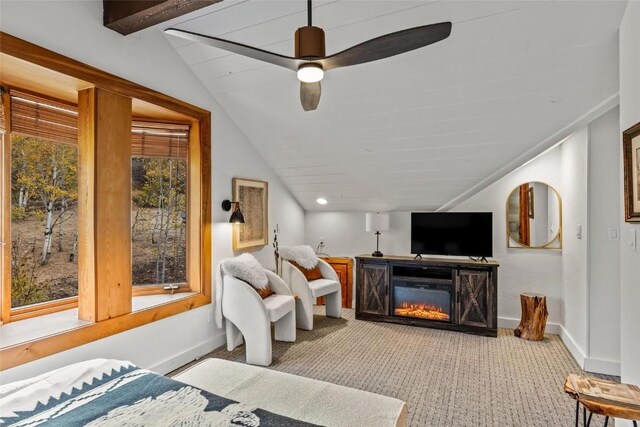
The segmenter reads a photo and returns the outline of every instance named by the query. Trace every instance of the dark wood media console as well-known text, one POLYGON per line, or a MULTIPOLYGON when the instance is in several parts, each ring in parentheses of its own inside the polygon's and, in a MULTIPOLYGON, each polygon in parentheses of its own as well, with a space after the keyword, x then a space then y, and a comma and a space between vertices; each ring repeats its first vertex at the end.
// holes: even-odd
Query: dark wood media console
POLYGON ((361 255, 356 258, 357 265, 356 286, 356 318, 362 320, 380 321, 451 330, 496 337, 497 333, 497 276, 498 264, 492 261, 480 262, 441 258, 426 258, 418 259, 396 256, 376 257, 361 255))

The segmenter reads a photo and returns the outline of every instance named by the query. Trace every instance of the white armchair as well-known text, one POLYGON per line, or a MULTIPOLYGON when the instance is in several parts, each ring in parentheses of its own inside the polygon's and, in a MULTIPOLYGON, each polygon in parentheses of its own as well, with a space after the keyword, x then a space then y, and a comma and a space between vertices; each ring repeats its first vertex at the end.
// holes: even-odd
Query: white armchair
POLYGON ((279 341, 294 342, 296 337, 295 302, 290 290, 284 281, 278 276, 270 271, 266 271, 270 286, 274 294, 263 300, 253 287, 243 281, 222 272, 222 315, 226 320, 227 350, 231 351, 243 342, 243 337, 246 344, 246 362, 253 365, 270 366, 272 359, 271 323, 275 324, 275 339, 279 341))
POLYGON ((283 269, 282 274, 284 279, 289 285, 292 292, 298 295, 296 302, 296 312, 297 328, 308 330, 313 330, 313 306, 316 298, 325 296, 325 303, 326 315, 330 317, 341 318, 342 300, 341 285, 336 272, 329 264, 318 258, 319 267, 323 278, 311 281, 308 281, 300 270, 288 262, 283 260, 283 269))

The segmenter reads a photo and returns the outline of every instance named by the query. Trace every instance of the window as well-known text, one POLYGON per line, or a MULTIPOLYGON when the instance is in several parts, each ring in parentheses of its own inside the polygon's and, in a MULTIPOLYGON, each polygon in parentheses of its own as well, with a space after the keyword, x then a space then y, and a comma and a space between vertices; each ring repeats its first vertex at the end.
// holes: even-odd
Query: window
POLYGON ((1 255, 0 324, 14 322, 19 331, 20 320, 78 307, 78 319, 65 330, 0 347, 0 371, 211 303, 211 270, 210 113, 206 111, 54 53, 0 32, 0 59, 4 62, 0 108, 0 184, 2 188, 0 203, 0 249, 1 255), (149 305, 136 297, 156 293, 169 293, 164 303, 149 305), (183 299, 169 294, 188 290, 183 299), (177 289, 164 290, 166 284, 175 284, 177 289), (20 81, 20 88, 11 86, 20 81))
POLYGON ((78 160, 77 146, 13 133, 11 137, 11 304, 12 308, 77 296, 78 288, 77 257, 77 211, 78 191, 77 170, 78 160))
POLYGON ((11 281, 10 304, 12 309, 75 297, 78 293, 77 254, 77 212, 78 190, 77 110, 74 106, 12 89, 9 96, 11 133, 6 136, 11 141, 7 149, 10 154, 7 182, 10 180, 10 257, 11 281))
MULTIPOLYGON (((50 309, 44 303, 67 299, 69 304, 75 304, 78 299, 69 299, 78 295, 78 261, 84 254, 78 254, 78 150, 78 107, 12 88, 10 92, 11 140, 10 178, 11 182, 10 259, 10 306, 12 310, 25 308, 34 315, 40 309, 50 309)), ((189 231, 187 214, 188 196, 188 162, 190 125, 185 123, 171 123, 164 121, 136 120, 131 122, 130 139, 131 161, 131 285, 146 294, 165 291, 164 285, 171 284, 170 292, 191 290, 187 276, 188 255, 187 236, 189 231)), ((109 181, 104 185, 109 192, 109 181)))
POLYGON ((187 281, 187 180, 187 162, 189 126, 185 125, 135 122, 133 126, 132 153, 132 274, 134 286, 164 284, 185 285, 187 281))

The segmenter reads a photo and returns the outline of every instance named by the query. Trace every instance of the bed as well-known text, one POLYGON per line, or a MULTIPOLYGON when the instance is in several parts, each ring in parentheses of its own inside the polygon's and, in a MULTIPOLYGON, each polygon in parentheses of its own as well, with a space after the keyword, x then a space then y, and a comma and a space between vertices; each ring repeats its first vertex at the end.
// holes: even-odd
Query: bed
POLYGON ((336 427, 405 427, 407 423, 407 403, 398 399, 287 373, 280 372, 270 369, 218 359, 206 359, 174 377, 178 380, 210 391, 238 401, 247 402, 269 411, 314 424, 336 427))
POLYGON ((39 425, 66 426, 244 426, 258 427, 277 426, 289 427, 322 425, 331 426, 404 426, 406 422, 406 404, 399 400, 318 381, 247 365, 216 359, 207 359, 172 379, 138 367, 131 363, 117 360, 96 359, 75 364, 26 380, 0 386, 0 426, 35 426, 39 425))

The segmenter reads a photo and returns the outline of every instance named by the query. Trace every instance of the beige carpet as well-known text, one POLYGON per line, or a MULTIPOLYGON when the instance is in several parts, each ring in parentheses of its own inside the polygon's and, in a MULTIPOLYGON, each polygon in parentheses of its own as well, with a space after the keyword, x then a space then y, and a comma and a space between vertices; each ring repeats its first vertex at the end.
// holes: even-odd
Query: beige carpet
MULTIPOLYGON (((333 319, 320 315, 323 309, 316 308, 314 331, 298 330, 297 343, 273 342, 274 361, 270 368, 281 371, 394 397, 408 402, 410 426, 573 426, 576 403, 562 392, 563 378, 567 373, 583 373, 557 335, 548 335, 543 342, 532 342, 513 337, 511 330, 501 329, 498 338, 488 338, 453 332, 391 324, 355 320, 353 310, 344 309, 342 319, 333 319)), ((244 345, 230 353, 223 347, 205 356, 244 362, 244 345)), ((603 419, 594 416, 593 425, 603 425, 603 419)))

